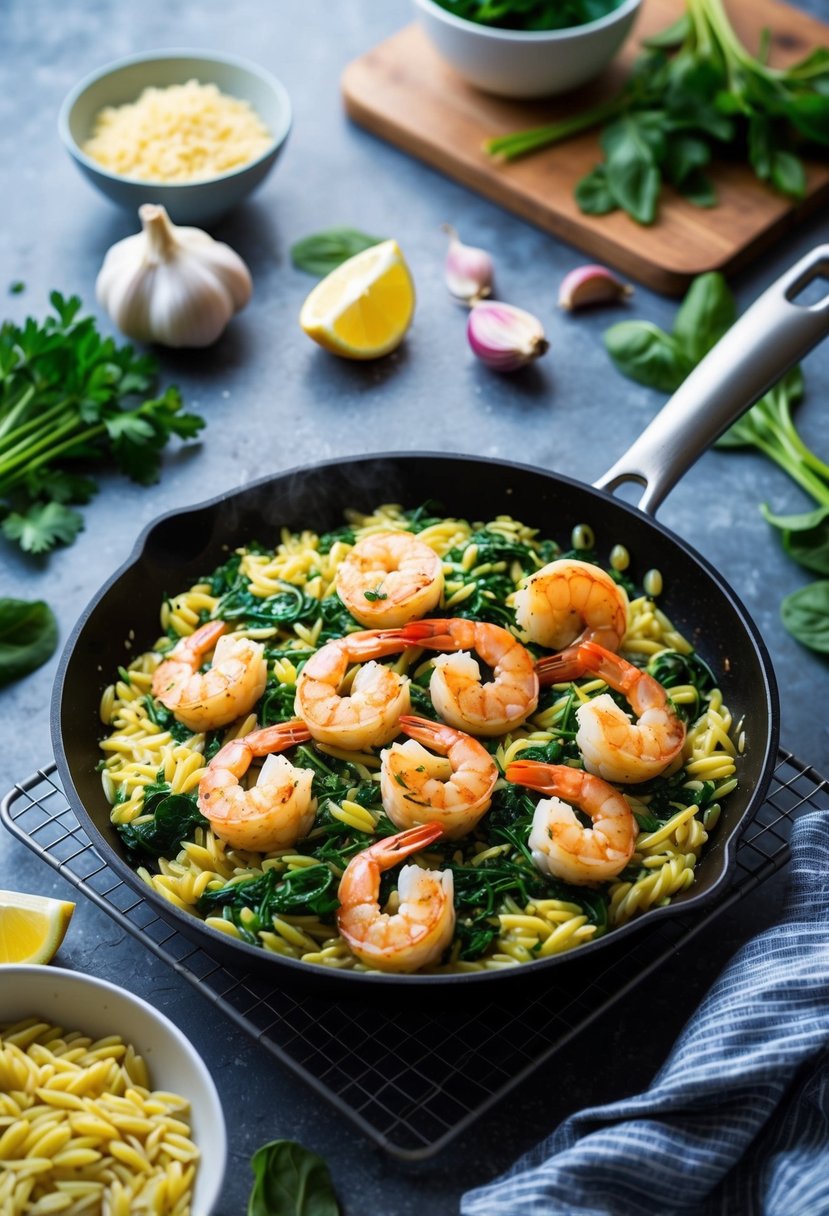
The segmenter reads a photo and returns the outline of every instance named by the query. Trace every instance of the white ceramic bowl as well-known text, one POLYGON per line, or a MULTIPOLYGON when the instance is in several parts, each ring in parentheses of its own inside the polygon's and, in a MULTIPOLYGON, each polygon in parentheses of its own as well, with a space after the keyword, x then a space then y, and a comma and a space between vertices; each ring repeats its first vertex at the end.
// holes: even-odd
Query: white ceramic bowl
POLYGON ((196 1176, 192 1216, 209 1216, 218 1200, 226 1164, 227 1149, 225 1124, 219 1097, 207 1067, 191 1043, 173 1023, 144 1000, 104 980, 54 966, 0 965, 0 1026, 36 1015, 68 1030, 79 1030, 98 1038, 117 1033, 145 1059, 153 1088, 181 1094, 191 1101, 192 1138, 202 1153, 196 1176))
POLYGON ((511 98, 529 98, 549 96, 576 88, 597 76, 616 54, 631 31, 642 0, 623 0, 617 8, 606 16, 585 25, 554 31, 523 31, 494 28, 459 18, 432 0, 414 0, 422 26, 437 51, 467 82, 485 91, 511 98))
POLYGON ((231 209, 261 183, 272 168, 289 134, 292 119, 289 95, 280 81, 256 65, 231 56, 188 50, 175 50, 140 54, 109 64, 81 80, 63 101, 58 120, 59 133, 65 147, 82 172, 111 200, 135 212, 144 201, 163 204, 174 223, 198 225, 217 218, 231 209), (81 151, 102 108, 136 101, 145 88, 185 83, 192 79, 216 85, 221 92, 249 102, 271 132, 272 144, 262 155, 238 169, 212 178, 190 183, 150 183, 111 172, 81 151))

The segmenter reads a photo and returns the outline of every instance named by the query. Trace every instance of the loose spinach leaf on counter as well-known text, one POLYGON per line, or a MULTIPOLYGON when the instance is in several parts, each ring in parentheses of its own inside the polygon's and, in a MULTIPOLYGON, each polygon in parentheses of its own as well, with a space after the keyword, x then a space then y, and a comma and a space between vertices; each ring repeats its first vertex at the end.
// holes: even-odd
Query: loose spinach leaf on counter
POLYGON ((380 243, 386 238, 375 237, 347 227, 329 229, 309 236, 297 242, 291 247, 290 254, 293 265, 298 269, 322 278, 344 262, 364 250, 380 243))
POLYGON ((0 326, 0 517, 3 535, 30 553, 43 553, 60 543, 69 545, 83 526, 82 515, 72 507, 86 503, 97 488, 93 479, 70 471, 75 462, 111 464, 145 486, 157 480, 162 450, 173 434, 183 439, 193 438, 205 423, 198 415, 183 412, 179 390, 170 387, 160 397, 148 397, 158 373, 156 360, 101 336, 93 317, 80 317, 81 300, 54 292, 49 296, 54 312, 40 323, 30 316, 20 327, 9 320, 0 326))
POLYGON ((714 346, 736 320, 736 306, 723 276, 715 271, 694 278, 677 313, 670 335, 652 323, 644 320, 627 320, 610 327, 604 334, 605 346, 618 369, 627 377, 648 387, 653 387, 665 392, 674 392, 705 354, 714 346))
POLYGON ((263 1146, 254 1154, 251 1163, 256 1178, 248 1201, 247 1216, 339 1216, 340 1210, 327 1164, 322 1158, 295 1142, 286 1140, 277 1140, 263 1146))
POLYGON ((829 581, 821 580, 803 587, 785 597, 781 605, 781 618, 788 632, 798 641, 817 652, 829 655, 829 581))
POLYGON ((819 574, 829 575, 829 503, 810 512, 785 515, 777 515, 771 512, 766 504, 762 504, 761 509, 767 522, 780 530, 784 550, 796 561, 807 569, 819 574))
POLYGON ((27 601, 10 598, 0 598, 0 687, 30 673, 48 661, 56 648, 58 639, 57 623, 52 611, 44 601, 27 601))

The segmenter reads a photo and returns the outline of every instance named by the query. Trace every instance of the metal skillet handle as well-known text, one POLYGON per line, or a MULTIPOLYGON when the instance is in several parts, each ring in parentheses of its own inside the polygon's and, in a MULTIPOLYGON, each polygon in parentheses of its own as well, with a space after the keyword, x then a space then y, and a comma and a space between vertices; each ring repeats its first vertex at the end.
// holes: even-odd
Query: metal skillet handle
POLYGON ((635 481, 647 487, 638 505, 643 512, 652 515, 679 479, 725 430, 829 332, 829 281, 826 294, 816 305, 798 305, 794 299, 808 283, 819 277, 829 280, 829 244, 814 249, 772 285, 750 307, 697 366, 632 446, 594 485, 612 491, 625 481, 635 481))

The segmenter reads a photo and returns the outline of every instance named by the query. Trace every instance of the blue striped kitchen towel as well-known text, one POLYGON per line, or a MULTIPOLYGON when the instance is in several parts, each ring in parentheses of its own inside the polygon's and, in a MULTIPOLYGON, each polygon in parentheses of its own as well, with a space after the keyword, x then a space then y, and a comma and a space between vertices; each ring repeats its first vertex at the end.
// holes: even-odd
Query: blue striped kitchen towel
POLYGON ((682 1033, 665 1065, 645 1093, 576 1113, 502 1177, 462 1196, 461 1216, 827 1216, 829 1212, 829 811, 808 814, 793 829, 791 883, 782 921, 744 946, 724 971, 682 1033))

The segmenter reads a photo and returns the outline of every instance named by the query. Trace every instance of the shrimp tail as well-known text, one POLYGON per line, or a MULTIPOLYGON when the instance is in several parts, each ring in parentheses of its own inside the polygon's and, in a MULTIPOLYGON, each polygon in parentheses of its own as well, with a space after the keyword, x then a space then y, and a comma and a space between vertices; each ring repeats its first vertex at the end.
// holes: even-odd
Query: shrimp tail
POLYGON ((455 742, 464 737, 461 733, 443 723, 412 715, 401 715, 399 722, 400 728, 406 735, 420 743, 430 745, 436 750, 447 749, 455 742))
POLYGON ((253 756, 262 756, 277 752, 282 751, 294 745, 310 740, 311 734, 305 723, 300 720, 293 720, 272 725, 249 733, 243 740, 253 756))
POLYGON ((569 682, 590 673, 597 675, 617 691, 626 695, 640 677, 640 669, 627 663, 616 654, 592 640, 567 648, 558 654, 540 658, 536 664, 536 670, 541 685, 569 682))
POLYGON ((545 794, 567 798, 576 798, 583 782, 584 776, 582 770, 574 769, 567 765, 558 765, 526 760, 515 760, 508 765, 505 773, 506 779, 512 783, 519 784, 545 794))
POLYGON ((413 643, 405 636, 406 630, 402 628, 392 628, 381 630, 366 630, 346 635, 345 642, 349 659, 355 663, 400 653, 413 643))
POLYGON ((406 639, 408 645, 421 645, 433 650, 441 650, 454 651, 458 649, 458 643, 451 630, 452 619, 424 619, 410 622, 399 631, 406 639))
POLYGON ((536 662, 535 669, 541 686, 547 686, 560 683, 566 683, 579 678, 585 674, 587 668, 581 656, 582 646, 571 646, 557 654, 542 657, 536 662))
POLYGON ((585 671, 593 672, 617 691, 626 695, 641 677, 640 669, 626 662, 613 652, 592 641, 587 641, 578 646, 578 660, 585 671))
POLYGON ((206 653, 213 648, 218 640, 228 629, 228 624, 224 620, 216 619, 206 622, 194 631, 194 633, 183 639, 184 648, 199 655, 206 653))
POLYGON ((426 848, 444 835, 444 831, 439 823, 419 823, 417 827, 407 828, 405 832, 399 832, 395 835, 379 840, 365 851, 381 860, 386 865, 393 866, 404 857, 426 848))

